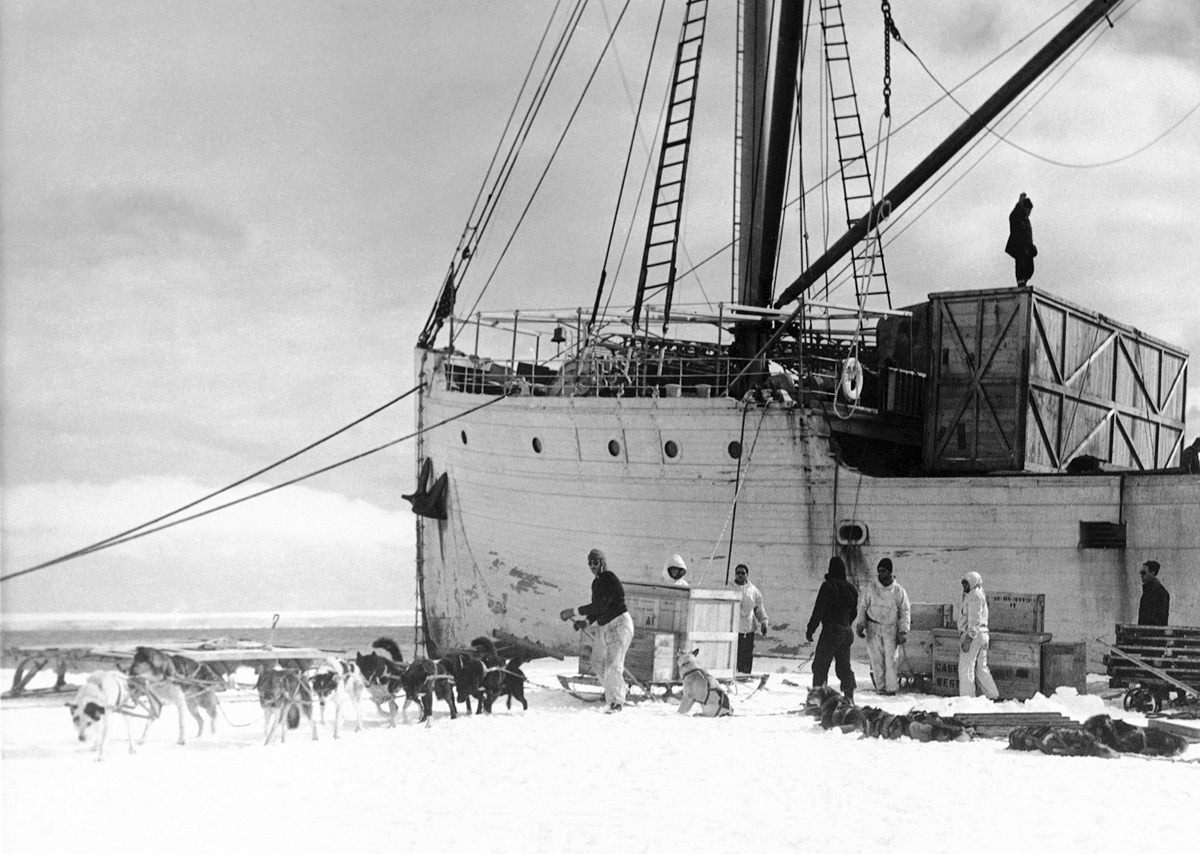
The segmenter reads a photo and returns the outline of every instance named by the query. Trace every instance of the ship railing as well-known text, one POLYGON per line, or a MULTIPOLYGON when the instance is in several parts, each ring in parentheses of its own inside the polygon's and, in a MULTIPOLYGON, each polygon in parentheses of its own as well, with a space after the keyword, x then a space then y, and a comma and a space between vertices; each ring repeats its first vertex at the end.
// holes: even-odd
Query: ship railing
POLYGON ((748 367, 756 368, 751 385, 799 403, 812 399, 835 399, 846 361, 853 353, 866 368, 865 389, 872 390, 880 386, 871 369, 875 325, 855 309, 816 304, 804 323, 774 344, 764 365, 734 352, 732 327, 739 323, 788 314, 768 309, 730 305, 718 306, 718 311, 673 311, 671 322, 691 335, 669 337, 630 329, 629 319, 620 313, 601 316, 588 332, 583 309, 531 312, 479 313, 469 320, 455 319, 460 332, 457 340, 473 339, 474 354, 453 350, 443 353, 443 375, 448 388, 474 394, 513 394, 543 396, 703 397, 726 395, 732 382, 748 367))

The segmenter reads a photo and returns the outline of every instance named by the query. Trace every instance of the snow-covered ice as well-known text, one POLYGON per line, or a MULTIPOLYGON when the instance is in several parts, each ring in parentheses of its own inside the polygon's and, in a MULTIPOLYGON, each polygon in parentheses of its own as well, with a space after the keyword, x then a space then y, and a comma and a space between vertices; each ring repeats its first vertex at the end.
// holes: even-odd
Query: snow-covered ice
MULTIPOLYGON (((1008 751, 1001 740, 940 744, 873 740, 822 730, 813 719, 799 714, 811 676, 789 661, 766 659, 755 664, 772 677, 753 697, 744 685, 734 697, 735 716, 718 720, 678 716, 675 701, 631 703, 620 715, 601 714, 602 703, 584 703, 558 688, 556 673, 575 673, 575 660, 527 663, 529 709, 451 720, 440 703, 432 726, 401 725, 392 730, 368 701, 362 733, 348 725, 337 742, 326 725, 314 743, 306 726, 289 733, 287 743, 264 746, 262 717, 252 690, 226 692, 216 734, 195 738, 190 717, 187 746, 176 746, 174 719, 159 720, 135 755, 128 754, 121 724, 112 727, 104 763, 95 762, 94 744, 77 742, 62 695, 6 701, 1 705, 3 849, 7 854, 77 850, 90 852, 328 852, 366 846, 383 851, 559 852, 764 851, 919 852, 1187 850, 1194 839, 1200 802, 1200 762, 1139 759, 1064 758, 1008 751)), ((1078 721, 1102 711, 1142 724, 1144 718, 1121 712, 1115 700, 1061 689, 1054 697, 1003 703, 913 694, 885 698, 860 690, 858 702, 900 712, 915 707, 940 711, 1058 711, 1078 721)), ((1200 760, 1200 747, 1193 745, 1182 758, 1200 760)), ((855 662, 861 681, 869 685, 864 663, 855 662)))

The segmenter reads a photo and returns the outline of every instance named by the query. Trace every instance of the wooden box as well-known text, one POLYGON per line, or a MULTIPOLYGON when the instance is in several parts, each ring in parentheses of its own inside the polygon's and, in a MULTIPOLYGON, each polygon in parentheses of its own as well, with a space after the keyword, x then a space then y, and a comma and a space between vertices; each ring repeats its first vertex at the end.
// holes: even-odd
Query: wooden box
POLYGON ((954 606, 949 604, 910 603, 910 629, 906 643, 898 656, 898 671, 901 676, 922 677, 926 682, 933 672, 933 630, 954 626, 954 606))
POLYGON ((911 631, 930 631, 936 628, 953 628, 955 624, 955 604, 942 604, 910 603, 910 613, 911 631))
POLYGON ((993 592, 988 591, 986 595, 989 609, 988 627, 991 632, 1032 633, 1044 633, 1045 609, 1045 594, 993 592))
POLYGON ((1041 694, 1051 696, 1058 687, 1073 687, 1082 695, 1087 693, 1087 653, 1086 642, 1051 642, 1044 643, 1042 650, 1041 694))
POLYGON ((1144 470, 1177 465, 1184 423, 1187 353, 1125 325, 1030 287, 932 293, 920 331, 928 358, 924 453, 928 469, 956 471, 1063 471, 1070 460, 1085 453, 1121 469, 1144 470))
MULTIPOLYGON (((1022 634, 990 631, 990 643, 988 651, 988 666, 1002 699, 1028 699, 1041 690, 1041 648, 1052 636, 1048 634, 1022 634)), ((944 696, 958 695, 959 632, 951 629, 934 629, 932 693, 944 696)))
MULTIPOLYGON (((664 683, 678 680, 676 655, 683 650, 698 650, 697 663, 716 678, 732 678, 736 665, 737 635, 741 592, 732 590, 706 589, 625 581, 626 605, 634 624, 634 637, 626 657, 626 670, 643 682, 664 683)), ((598 675, 596 664, 592 659, 594 638, 598 639, 598 628, 594 626, 580 639, 579 674, 598 675)))

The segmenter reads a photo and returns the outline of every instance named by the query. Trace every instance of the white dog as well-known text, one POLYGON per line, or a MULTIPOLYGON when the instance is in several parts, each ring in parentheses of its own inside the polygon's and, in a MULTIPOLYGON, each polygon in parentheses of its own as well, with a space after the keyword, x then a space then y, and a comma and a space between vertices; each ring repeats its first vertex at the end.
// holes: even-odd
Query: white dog
POLYGON ((691 652, 681 652, 677 658, 682 684, 679 714, 688 714, 695 705, 700 705, 701 716, 710 717, 727 716, 733 713, 732 706, 727 693, 717 680, 697 665, 695 657, 700 653, 698 649, 691 652))
POLYGON ((343 706, 348 703, 354 710, 356 718, 354 731, 360 731, 362 722, 360 705, 366 687, 365 682, 355 663, 338 657, 331 657, 307 673, 313 691, 320 705, 321 723, 325 724, 325 708, 327 699, 331 701, 334 707, 333 737, 338 739, 341 721, 343 720, 343 706))
POLYGON ((101 724, 97 760, 102 760, 108 733, 109 720, 115 713, 123 718, 131 755, 135 751, 130 720, 126 713, 136 709, 137 705, 131 693, 126 675, 116 671, 101 671, 90 674, 86 682, 78 690, 73 701, 67 704, 80 741, 86 741, 88 729, 97 722, 101 724))

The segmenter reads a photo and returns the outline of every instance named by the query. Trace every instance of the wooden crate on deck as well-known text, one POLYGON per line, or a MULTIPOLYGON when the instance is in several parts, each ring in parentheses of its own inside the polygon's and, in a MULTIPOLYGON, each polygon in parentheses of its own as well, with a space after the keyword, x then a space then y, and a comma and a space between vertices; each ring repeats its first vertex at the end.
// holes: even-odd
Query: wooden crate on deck
POLYGON ((909 367, 904 348, 926 356, 926 362, 910 366, 928 373, 925 413, 925 464, 930 470, 1060 472, 1074 455, 1089 454, 1117 467, 1143 471, 1177 465, 1186 404, 1187 353, 1123 324, 1033 287, 934 293, 891 333, 883 322, 882 342, 894 342, 895 352, 885 352, 900 368, 909 367), (916 340, 901 340, 900 329, 916 334, 916 340))
MULTIPOLYGON (((988 666, 1002 699, 1028 699, 1041 690, 1041 656, 1043 644, 1052 639, 1052 635, 1041 633, 1013 633, 990 631, 990 643, 988 651, 988 666)), ((935 629, 933 675, 931 682, 931 693, 944 696, 958 695, 959 632, 955 629, 935 629)))

